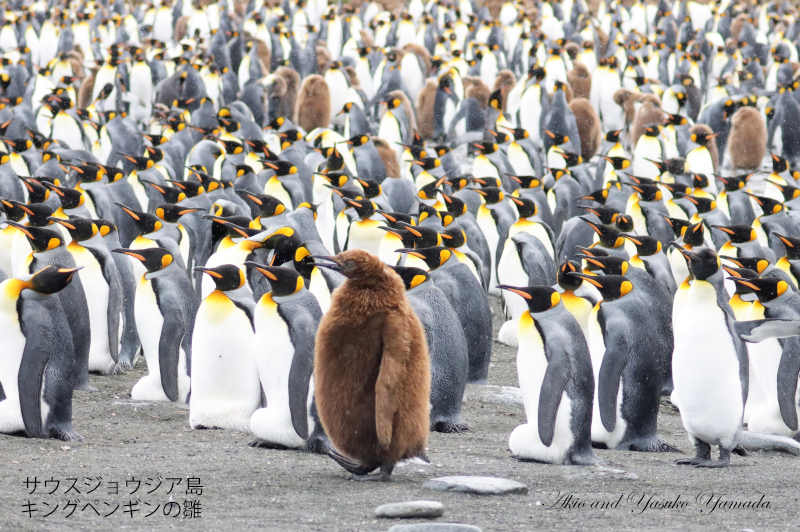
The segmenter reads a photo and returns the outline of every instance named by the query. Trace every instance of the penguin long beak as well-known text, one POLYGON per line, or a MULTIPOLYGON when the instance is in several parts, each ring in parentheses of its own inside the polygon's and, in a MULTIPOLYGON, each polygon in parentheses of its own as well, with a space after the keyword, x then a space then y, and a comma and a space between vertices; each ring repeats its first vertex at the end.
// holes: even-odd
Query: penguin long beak
POLYGON ((597 281, 595 276, 585 274, 576 272, 568 272, 568 275, 575 277, 578 277, 591 284, 598 288, 602 288, 603 287, 601 283, 597 281))
POLYGON ((72 224, 68 223, 66 220, 58 218, 52 217, 47 217, 46 219, 51 222, 57 223, 71 230, 75 230, 77 228, 72 224))
POLYGON ((136 253, 132 250, 124 248, 117 248, 110 251, 128 255, 138 260, 143 262, 146 260, 144 256, 136 253))
POLYGON ((424 260, 425 256, 422 254, 414 250, 415 249, 400 248, 400 249, 393 250, 398 253, 401 253, 410 255, 424 260))
POLYGON ((497 285, 497 289, 498 288, 512 292, 528 300, 532 299, 532 296, 529 294, 516 287, 511 286, 507 285, 497 285))
POLYGON ((736 283, 738 283, 748 287, 756 291, 761 291, 761 289, 757 286, 746 279, 742 278, 734 277, 729 277, 728 279, 736 283))
POLYGON ((247 261, 243 264, 250 268, 257 270, 270 280, 274 281, 278 280, 277 276, 268 270, 267 267, 252 261, 247 261))
POLYGON ((196 267, 195 266, 194 271, 200 271, 209 275, 215 278, 221 278, 224 276, 223 275, 217 272, 212 269, 203 267, 196 267))
POLYGON ((338 263, 334 257, 328 256, 317 256, 311 255, 310 257, 313 259, 316 266, 326 268, 338 272, 342 272, 341 267, 338 263), (320 260, 329 261, 329 263, 325 263, 319 262, 320 260))
POLYGON ((696 257, 696 254, 688 250, 676 242, 672 241, 674 242, 670 242, 670 246, 674 247, 679 250, 682 255, 687 259, 691 260, 692 258, 696 257))
POLYGON ((33 235, 27 230, 27 226, 24 225, 19 223, 8 220, 6 220, 5 223, 10 226, 15 227, 26 235, 29 239, 34 239, 33 235))

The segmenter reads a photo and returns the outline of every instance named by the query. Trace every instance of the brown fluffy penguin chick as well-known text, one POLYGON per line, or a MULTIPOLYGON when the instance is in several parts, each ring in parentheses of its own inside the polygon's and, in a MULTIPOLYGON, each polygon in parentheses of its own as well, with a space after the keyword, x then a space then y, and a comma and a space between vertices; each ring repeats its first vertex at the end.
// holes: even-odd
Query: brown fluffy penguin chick
POLYGON ((417 112, 417 122, 418 132, 422 138, 431 138, 434 133, 435 96, 438 89, 438 84, 436 79, 428 79, 425 86, 421 89, 417 96, 416 106, 417 112))
POLYGON ((185 38, 187 33, 188 23, 191 17, 190 15, 184 15, 179 18, 175 26, 173 34, 173 42, 179 42, 185 38))
POLYGON ((260 39, 254 38, 253 41, 257 48, 256 53, 262 64, 264 68, 264 72, 270 73, 271 69, 271 52, 269 47, 264 41, 260 39))
POLYGON ((479 79, 478 82, 470 84, 469 86, 465 86, 465 98, 475 98, 478 102, 481 108, 485 110, 488 106, 489 98, 491 94, 491 89, 481 81, 479 79))
POLYGON ((661 102, 659 98, 653 94, 645 94, 641 99, 641 106, 635 111, 631 133, 631 144, 634 148, 639 138, 643 133, 646 127, 653 125, 662 125, 667 117, 666 113, 661 109, 661 102))
POLYGON ((418 57, 423 75, 427 76, 432 70, 432 61, 430 53, 426 48, 415 43, 407 43, 403 48, 403 52, 408 53, 413 53, 418 57))
POLYGON ((591 89, 591 75, 587 67, 581 62, 581 61, 573 61, 573 67, 567 74, 568 81, 575 98, 589 98, 591 89))
POLYGON ((387 141, 379 137, 371 137, 372 140, 386 168, 387 177, 400 178, 400 168, 396 153, 394 151, 387 141))
POLYGON ((747 106, 741 108, 734 113, 727 144, 728 154, 733 167, 737 170, 755 171, 759 168, 762 160, 766 153, 767 128, 762 113, 755 108, 747 106))
POLYGON ((504 113, 506 108, 508 95, 514 87, 517 80, 513 73, 510 70, 504 69, 499 71, 495 80, 494 85, 492 90, 495 91, 501 88, 505 87, 505 89, 502 93, 501 100, 501 111, 504 113))
POLYGON ((279 103, 278 112, 278 116, 291 117, 294 113, 295 105, 300 84, 300 76, 293 68, 282 66, 275 70, 274 74, 281 77, 284 81, 285 87, 283 94, 279 103))
POLYGON ((328 84, 322 76, 314 74, 305 78, 302 83, 299 90, 295 106, 295 118, 294 123, 307 132, 320 127, 326 127, 330 124, 331 112, 331 102, 328 84))
POLYGON ((329 52, 326 47, 322 46, 316 46, 317 64, 317 70, 320 75, 324 76, 330 65, 331 61, 331 57, 329 52))
POLYGON ((602 140, 602 130, 599 116, 588 99, 582 98, 576 98, 568 105, 575 117, 581 142, 581 155, 586 162, 595 155, 601 144, 602 140))
MULTIPOLYGON (((717 144, 715 138, 711 137, 706 141, 705 145, 711 155, 713 166, 715 173, 718 172, 719 166, 719 156, 717 144)), ((708 135, 713 135, 713 130, 708 126, 704 124, 696 124, 690 128, 690 134, 701 133, 708 135)))
POLYGON ((94 87, 95 79, 98 69, 94 69, 89 76, 84 78, 77 93, 77 100, 76 104, 79 109, 84 109, 91 104, 91 97, 94 87))
POLYGON ((576 60, 581 51, 581 46, 574 42, 570 42, 565 44, 564 49, 568 54, 568 55, 572 61, 576 60))
POLYGON ((347 280, 333 293, 330 309, 320 323, 316 338, 314 370, 315 398, 321 423, 335 449, 327 453, 358 480, 389 480, 395 464, 400 460, 424 456, 429 427, 430 366, 424 328, 407 301, 403 281, 376 256, 363 250, 353 249, 328 258, 316 258, 317 264, 340 272, 347 280), (379 467, 379 475, 366 476, 379 467))

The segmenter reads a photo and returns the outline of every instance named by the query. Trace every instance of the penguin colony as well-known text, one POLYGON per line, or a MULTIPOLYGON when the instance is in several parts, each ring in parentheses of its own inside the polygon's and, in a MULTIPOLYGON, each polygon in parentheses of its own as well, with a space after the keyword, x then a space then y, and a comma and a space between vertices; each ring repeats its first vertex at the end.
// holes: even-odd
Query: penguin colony
POLYGON ((410 0, 327 5, 327 0, 141 3, 107 0, 72 3, 7 1, 0 10, 0 52, 0 431, 42 438, 81 439, 72 426, 72 392, 91 391, 87 374, 113 375, 130 369, 144 356, 148 372, 131 390, 132 399, 188 404, 191 426, 251 432, 252 446, 326 453, 358 478, 389 479, 396 461, 425 456, 428 431, 468 431, 460 410, 466 383, 487 384, 493 337, 489 297, 501 297, 506 318, 497 340, 517 348, 517 367, 527 420, 510 435, 509 448, 516 459, 562 464, 596 464, 592 447, 645 452, 674 451, 656 433, 661 396, 670 396, 698 453, 677 463, 721 468, 746 447, 800 439, 800 294, 800 60, 800 12, 787 1, 639 2, 532 1, 410 0))

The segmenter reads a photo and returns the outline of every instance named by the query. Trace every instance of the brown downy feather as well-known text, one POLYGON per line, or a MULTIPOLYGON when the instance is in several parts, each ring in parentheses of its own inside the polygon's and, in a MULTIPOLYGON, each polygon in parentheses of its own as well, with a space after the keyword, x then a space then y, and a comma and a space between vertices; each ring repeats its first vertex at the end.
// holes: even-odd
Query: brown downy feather
POLYGON ((271 70, 271 52, 268 46, 265 42, 260 39, 253 38, 254 43, 257 47, 256 53, 262 64, 265 70, 262 72, 269 73, 271 70))
POLYGON ((326 47, 322 46, 316 46, 317 64, 317 71, 320 75, 324 76, 330 65, 331 61, 331 57, 326 47))
POLYGON ((576 98, 568 105, 575 117, 581 142, 581 155, 586 162, 597 153, 602 141, 602 131, 600 118, 588 99, 582 98, 576 98))
POLYGON ((326 127, 330 124, 331 112, 331 102, 329 88, 327 83, 321 75, 313 74, 304 79, 299 90, 295 106, 295 124, 307 132, 320 127, 326 127))
POLYGON ((329 312, 322 317, 316 337, 314 371, 315 399, 321 423, 333 446, 342 454, 368 468, 374 468, 383 464, 391 466, 400 460, 424 455, 429 430, 430 366, 424 328, 409 304, 402 280, 375 255, 359 249, 342 252, 334 258, 338 263, 353 262, 353 274, 333 293, 329 312))
POLYGON ((176 24, 173 35, 173 42, 179 42, 186 37, 187 31, 188 23, 191 17, 188 15, 184 15, 179 18, 176 24))
POLYGON ((517 80, 514 74, 510 70, 504 69, 499 71, 495 80, 493 88, 493 91, 500 89, 501 87, 505 87, 501 100, 501 110, 505 113, 508 95, 515 85, 517 80))
POLYGON ((565 50, 570 58, 570 60, 575 61, 580 53, 581 52, 581 48, 578 44, 573 42, 568 42, 564 47, 565 50))
POLYGON ((76 106, 80 109, 84 109, 92 103, 91 99, 94 86, 96 73, 99 69, 96 68, 91 71, 91 74, 83 79, 77 94, 77 99, 76 106))
POLYGON ((609 37, 599 26, 595 26, 595 30, 600 44, 600 51, 597 57, 605 57, 608 47, 609 37))
POLYGON ((349 80, 350 86, 357 90, 361 88, 360 80, 358 76, 354 67, 348 65, 344 67, 344 68, 349 80))
POLYGON ((587 67, 581 61, 573 61, 573 68, 567 74, 568 81, 575 98, 589 98, 591 89, 591 75, 587 67))
POLYGON ((363 29, 360 32, 361 40, 364 46, 370 47, 374 46, 374 40, 371 33, 363 29))
MULTIPOLYGON (((716 139, 712 137, 707 141, 706 146, 711 156, 714 170, 717 174, 719 166, 719 154, 716 139)), ((704 133, 708 135, 713 134, 713 130, 708 126, 704 124, 696 124, 690 128, 690 134, 699 133, 704 133)))
POLYGON ((493 19, 497 19, 504 3, 504 0, 484 0, 478 3, 479 6, 482 5, 488 9, 490 14, 493 19))
POLYGON ((420 65, 423 71, 423 75, 426 76, 431 72, 432 64, 431 56, 428 50, 422 46, 414 43, 408 43, 403 47, 403 51, 407 53, 414 53, 421 61, 420 65))
MULTIPOLYGON (((489 98, 491 94, 491 91, 488 86, 483 83, 479 78, 476 83, 472 83, 468 87, 465 83, 465 98, 475 98, 482 109, 487 109, 489 98)), ((462 79, 467 79, 466 77, 462 79)))
POLYGON ((727 143, 728 155, 733 166, 738 171, 754 171, 758 169, 766 152, 767 129, 762 113, 753 107, 745 106, 735 112, 732 118, 732 123, 727 143))
POLYGON ((278 109, 278 116, 289 117, 293 116, 300 83, 300 76, 296 71, 289 67, 281 66, 275 70, 274 74, 281 77, 284 83, 285 87, 278 109))
POLYGON ((635 113, 631 129, 631 137, 632 147, 635 147, 640 136, 644 133, 644 129, 648 126, 655 125, 662 125, 667 117, 666 113, 661 109, 661 102, 659 98, 652 94, 647 94, 642 97, 634 99, 634 101, 641 101, 641 105, 635 113))
POLYGON ((379 137, 371 137, 371 138, 386 168, 387 176, 394 178, 400 178, 401 172, 396 152, 392 148, 387 141, 379 137))
POLYGON ((394 90, 388 94, 394 98, 399 98, 402 102, 406 114, 409 118, 410 127, 410 131, 413 131, 417 129, 417 125, 415 113, 411 103, 406 94, 401 90, 394 90))
POLYGON ((748 22, 749 18, 747 14, 740 14, 735 18, 731 24, 730 29, 730 37, 736 41, 740 40, 739 39, 739 35, 745 24, 748 22))
POLYGON ((425 85, 418 94, 416 103, 418 132, 422 138, 431 138, 434 133, 434 118, 435 110, 434 106, 436 93, 439 85, 435 79, 428 79, 425 85))

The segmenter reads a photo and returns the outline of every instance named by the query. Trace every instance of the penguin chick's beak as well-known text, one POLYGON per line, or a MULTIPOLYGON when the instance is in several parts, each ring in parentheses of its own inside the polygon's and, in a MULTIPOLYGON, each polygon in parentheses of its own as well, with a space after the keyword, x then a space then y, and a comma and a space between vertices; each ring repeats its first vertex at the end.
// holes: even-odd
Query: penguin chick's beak
POLYGON ((514 293, 528 300, 532 299, 532 296, 529 294, 516 287, 511 286, 507 285, 497 285, 497 288, 503 289, 514 293))
POLYGON ((310 257, 313 259, 316 266, 326 268, 337 272, 341 272, 341 268, 340 266, 334 257, 324 256, 317 256, 311 255, 310 257), (318 262, 321 260, 330 262, 328 263, 318 262))

